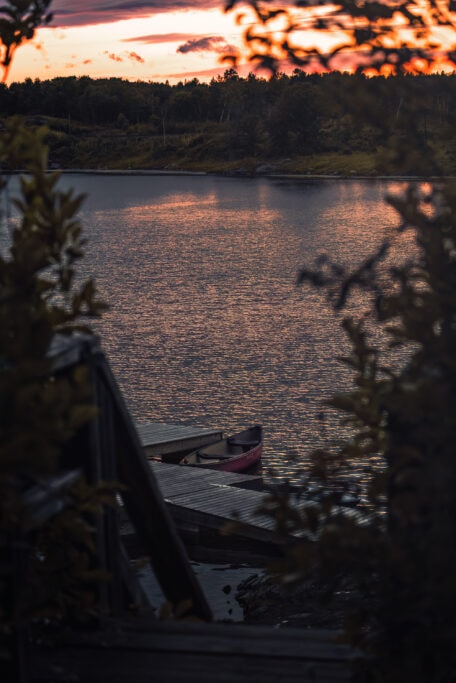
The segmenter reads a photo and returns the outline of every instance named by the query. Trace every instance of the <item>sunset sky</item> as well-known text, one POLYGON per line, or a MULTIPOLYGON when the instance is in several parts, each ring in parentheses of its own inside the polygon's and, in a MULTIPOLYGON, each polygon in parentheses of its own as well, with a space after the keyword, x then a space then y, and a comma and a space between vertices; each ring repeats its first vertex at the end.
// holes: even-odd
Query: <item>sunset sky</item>
MULTIPOLYGON (((32 42, 20 47, 16 53, 8 78, 9 83, 30 78, 50 79, 59 76, 119 77, 131 80, 178 82, 195 78, 206 80, 223 73, 229 64, 220 64, 220 57, 242 47, 242 31, 251 19, 247 13, 243 26, 236 25, 237 10, 228 14, 223 13, 224 0, 79 0, 54 0, 50 7, 55 17, 50 26, 38 29, 32 42)), ((318 46, 326 50, 340 43, 340 34, 326 34, 326 38, 310 30, 302 16, 297 16, 300 37, 305 36, 306 47, 318 46)), ((454 28, 447 27, 448 36, 442 42, 456 51, 454 28)), ((338 63, 337 68, 350 68, 350 52, 338 63)), ((240 61, 239 73, 244 76, 252 69, 240 61)), ((442 38, 436 35, 432 42, 439 44, 442 38)), ((316 7, 314 11, 318 13, 322 8, 316 7)), ((438 70, 442 68, 439 60, 438 70)))
POLYGON ((27 77, 45 79, 57 76, 86 75, 93 77, 120 77, 133 80, 162 81, 168 79, 171 83, 195 77, 205 80, 224 72, 227 67, 218 62, 220 55, 241 44, 241 29, 236 25, 233 13, 224 15, 222 0, 95 0, 54 0, 51 6, 54 16, 50 27, 38 29, 33 43, 18 48, 7 82, 20 81, 27 77))

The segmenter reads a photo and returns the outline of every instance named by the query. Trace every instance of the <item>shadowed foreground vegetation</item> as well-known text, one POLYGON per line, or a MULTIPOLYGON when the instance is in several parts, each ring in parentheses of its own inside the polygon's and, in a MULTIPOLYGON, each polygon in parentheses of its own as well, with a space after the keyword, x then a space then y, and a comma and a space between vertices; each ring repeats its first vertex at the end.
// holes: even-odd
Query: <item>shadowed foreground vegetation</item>
POLYGON ((0 108, 4 118, 18 114, 25 116, 30 124, 46 124, 49 128, 50 163, 63 168, 156 169, 221 172, 266 173, 322 173, 371 175, 394 173, 409 175, 450 175, 456 172, 456 150, 453 119, 456 108, 456 77, 443 75, 421 76, 368 77, 338 73, 307 75, 297 68, 292 75, 279 74, 266 81, 252 74, 241 79, 234 69, 227 69, 223 76, 206 83, 194 80, 173 86, 166 83, 130 82, 115 78, 94 80, 88 77, 57 78, 47 81, 31 80, 0 87, 0 108), (404 150, 402 166, 394 150, 404 150))
MULTIPOLYGON (((340 360, 354 371, 351 390, 330 400, 353 435, 333 448, 331 443, 313 451, 309 471, 303 474, 302 491, 312 489, 312 505, 299 506, 287 492, 265 497, 263 511, 273 519, 278 533, 298 535, 285 556, 271 571, 285 586, 302 585, 313 575, 335 597, 345 590, 353 600, 343 608, 347 640, 363 654, 355 675, 357 683, 455 683, 456 522, 456 417, 456 189, 453 181, 409 184, 402 195, 387 198, 398 214, 399 225, 362 264, 338 264, 334 253, 302 268, 298 282, 319 288, 343 318, 352 351, 340 360), (341 489, 339 475, 346 463, 372 454, 382 459, 383 467, 369 473, 365 498, 353 517, 342 506, 350 481, 341 489), (401 249, 400 236, 407 232, 417 252, 401 249), (366 314, 351 310, 350 302, 361 296, 366 314), (400 256, 394 266, 387 264, 387 254, 400 256), (396 364, 397 349, 405 360, 396 364)), ((302 71, 265 81, 230 70, 207 86, 197 81, 176 85, 68 78, 4 86, 0 91, 0 109, 5 119, 20 112, 30 125, 48 123, 52 164, 68 167, 120 167, 231 170, 267 168, 306 171, 305 159, 372 159, 371 172, 430 176, 454 172, 453 100, 454 77, 397 75, 388 79, 346 75, 306 76, 302 71)), ((6 120, 0 139, 1 167, 26 169, 16 203, 20 219, 11 231, 11 251, 0 259, 1 302, 0 445, 0 665, 23 680, 19 653, 25 627, 38 617, 58 625, 98 615, 93 594, 100 581, 87 513, 98 514, 111 490, 106 483, 99 489, 83 479, 69 497, 71 516, 59 513, 48 524, 29 519, 22 493, 30 483, 61 472, 65 447, 77 429, 94 415, 84 376, 76 372, 68 380, 52 370, 48 352, 55 333, 70 335, 102 311, 93 282, 78 283, 74 273, 84 247, 77 215, 81 198, 57 190, 58 174, 48 174, 44 129, 31 130, 6 120), (17 572, 27 566, 27 580, 17 572)), ((325 30, 344 15, 352 18, 353 45, 371 47, 368 56, 374 68, 394 65, 397 74, 403 73, 410 58, 422 57, 423 48, 381 41, 384 30, 403 26, 394 15, 400 10, 408 27, 421 39, 430 19, 439 26, 453 25, 445 14, 439 16, 434 1, 421 18, 404 3, 353 3, 347 0, 321 26, 325 30)), ((0 61, 6 75, 14 48, 33 36, 35 26, 49 21, 48 0, 11 0, 1 9, 0 38, 4 48, 0 61)), ((276 65, 274 33, 255 37, 249 26, 244 39, 264 64, 276 65)), ((251 2, 263 27, 285 9, 260 12, 259 2, 251 2)), ((282 39, 281 47, 301 65, 307 59, 282 39)), ((0 178, 0 194, 8 181, 0 178)))

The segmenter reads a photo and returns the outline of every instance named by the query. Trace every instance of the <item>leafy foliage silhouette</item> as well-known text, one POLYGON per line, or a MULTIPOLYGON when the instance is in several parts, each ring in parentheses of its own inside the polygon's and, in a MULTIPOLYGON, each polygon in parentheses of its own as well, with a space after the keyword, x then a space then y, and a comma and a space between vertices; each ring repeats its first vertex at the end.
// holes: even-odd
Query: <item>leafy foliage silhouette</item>
POLYGON ((48 10, 52 0, 7 0, 6 4, 0 6, 0 35, 1 39, 0 48, 0 63, 3 68, 3 82, 5 82, 8 75, 9 68, 13 59, 15 51, 23 42, 33 38, 35 30, 40 24, 49 24, 52 19, 52 15, 48 10))
MULTIPOLYGON (((245 26, 243 35, 249 61, 258 67, 275 73, 285 66, 295 65, 306 70, 322 71, 346 67, 388 75, 401 72, 422 73, 437 65, 451 66, 455 61, 454 35, 456 8, 451 0, 415 0, 367 1, 341 0, 333 3, 313 0, 297 0, 289 4, 264 0, 229 0, 225 4, 225 12, 237 11, 236 19, 239 26, 245 26)), ((222 56, 222 60, 233 65, 238 64, 242 51, 222 56)))
MULTIPOLYGON (((0 190, 4 210, 1 215, 2 245, 0 258, 0 664, 12 667, 14 645, 11 636, 38 615, 58 620, 69 613, 78 616, 93 614, 96 606, 93 586, 103 578, 94 563, 95 550, 88 513, 99 513, 106 502, 112 500, 112 491, 108 485, 90 486, 82 476, 66 491, 67 507, 42 525, 27 513, 23 494, 34 484, 46 485, 46 478, 59 473, 62 448, 96 413, 85 367, 79 366, 67 374, 55 373, 49 351, 55 335, 69 335, 76 331, 91 332, 87 321, 100 315, 106 306, 97 299, 94 281, 76 278, 76 267, 83 255, 84 240, 77 216, 83 197, 58 188, 58 173, 48 173, 48 154, 45 128, 29 128, 17 117, 5 123, 0 135, 0 190), (18 196, 10 198, 11 174, 22 171, 18 196)), ((2 64, 5 77, 16 47, 31 37, 36 26, 49 20, 48 1, 27 2, 12 0, 0 9, 0 37, 2 44, 2 64)))

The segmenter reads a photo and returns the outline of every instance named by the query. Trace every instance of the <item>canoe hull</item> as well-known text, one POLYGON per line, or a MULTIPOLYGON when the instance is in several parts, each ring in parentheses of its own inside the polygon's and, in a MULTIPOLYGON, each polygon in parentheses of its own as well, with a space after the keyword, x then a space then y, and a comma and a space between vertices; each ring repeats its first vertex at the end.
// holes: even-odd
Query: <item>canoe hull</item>
POLYGON ((261 459, 262 449, 262 444, 259 444, 258 446, 247 453, 234 457, 226 462, 222 461, 208 465, 201 464, 198 466, 204 466, 207 468, 216 469, 220 471, 235 472, 241 472, 255 465, 261 459))
POLYGON ((261 460, 263 443, 261 426, 255 424, 255 426, 231 437, 227 439, 223 439, 216 443, 193 452, 186 456, 181 460, 180 464, 185 465, 229 472, 241 472, 247 470, 257 463, 261 460))

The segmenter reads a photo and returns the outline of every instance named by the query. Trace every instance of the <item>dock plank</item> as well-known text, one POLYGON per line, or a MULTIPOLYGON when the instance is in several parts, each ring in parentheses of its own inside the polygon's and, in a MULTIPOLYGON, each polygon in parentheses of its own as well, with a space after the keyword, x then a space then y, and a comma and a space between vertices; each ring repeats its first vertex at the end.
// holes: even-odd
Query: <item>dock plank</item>
POLYGON ((258 476, 244 473, 224 472, 205 468, 186 466, 177 466, 173 464, 150 461, 150 466, 158 479, 165 485, 171 482, 179 481, 185 483, 189 489, 201 480, 228 486, 241 486, 245 483, 262 478, 258 476))
POLYGON ((63 639, 58 648, 53 650, 36 649, 32 654, 33 683, 47 680, 51 670, 55 681, 68 680, 68 675, 88 683, 107 679, 112 683, 170 683, 217 680, 227 683, 277 683, 308 683, 312 681, 331 683, 350 680, 350 662, 354 652, 346 645, 338 641, 339 632, 334 631, 287 629, 282 630, 244 625, 211 624, 169 621, 154 621, 147 624, 132 626, 131 630, 119 627, 98 637, 89 634, 63 639))
POLYGON ((216 429, 210 429, 185 425, 178 425, 162 423, 152 423, 136 423, 136 428, 141 444, 149 457, 165 455, 181 451, 186 451, 200 447, 219 440, 223 437, 223 431, 216 429))
POLYGON ((184 467, 160 463, 150 463, 156 477, 163 496, 168 505, 196 511, 220 518, 220 523, 231 521, 238 519, 254 526, 269 529, 273 528, 273 523, 267 517, 257 515, 257 511, 264 499, 264 492, 249 489, 237 488, 252 476, 239 473, 229 473, 201 468, 184 467))
POLYGON ((217 487, 212 487, 204 490, 203 495, 201 491, 191 492, 184 494, 171 497, 166 496, 165 499, 174 505, 178 505, 182 507, 188 507, 217 516, 223 519, 230 520, 237 519, 239 515, 244 521, 254 524, 256 526, 267 526, 268 519, 258 515, 256 513, 264 497, 260 492, 235 489, 230 487, 221 489, 217 487))
POLYGON ((92 648, 80 648, 76 654, 67 650, 60 651, 54 658, 54 667, 50 671, 43 671, 43 667, 36 671, 33 680, 37 682, 68 682, 68 676, 65 672, 71 671, 72 680, 94 683, 105 681, 112 683, 202 683, 242 683, 333 683, 350 680, 349 674, 338 664, 324 664, 309 662, 304 662, 299 658, 272 660, 266 657, 259 659, 240 654, 223 655, 198 653, 192 654, 177 652, 170 653, 156 652, 141 652, 140 657, 136 652, 119 650, 105 651, 101 657, 97 658, 92 648))
POLYGON ((151 461, 151 466, 165 501, 177 525, 190 524, 200 528, 216 529, 220 530, 230 522, 238 522, 243 525, 236 531, 236 535, 264 542, 277 543, 274 533, 274 521, 262 515, 258 515, 257 511, 264 499, 264 492, 248 488, 238 488, 257 478, 251 475, 243 473, 231 473, 202 468, 195 468, 151 461))

